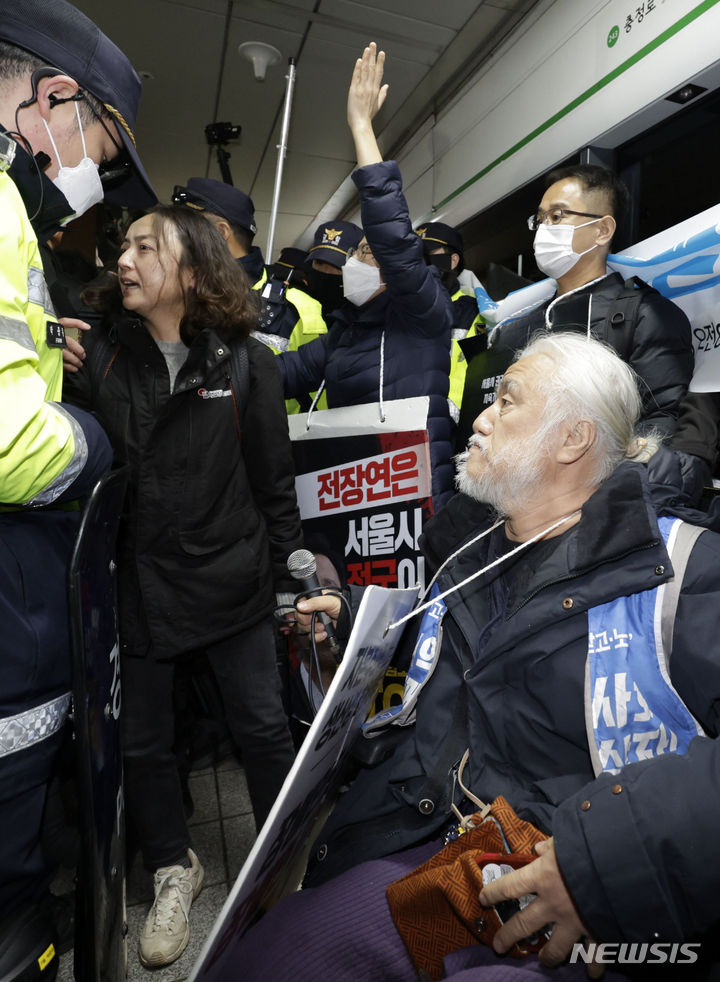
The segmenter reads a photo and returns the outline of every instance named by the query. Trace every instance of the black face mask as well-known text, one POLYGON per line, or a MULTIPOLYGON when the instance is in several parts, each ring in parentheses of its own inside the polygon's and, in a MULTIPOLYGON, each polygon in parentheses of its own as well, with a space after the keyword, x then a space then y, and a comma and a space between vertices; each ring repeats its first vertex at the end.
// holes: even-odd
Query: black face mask
POLYGON ((434 265, 442 273, 449 273, 452 269, 452 254, 438 253, 434 254, 426 255, 426 260, 429 265, 434 265))
POLYGON ((456 272, 452 268, 452 254, 437 253, 425 256, 428 265, 433 265, 439 270, 441 281, 446 288, 452 293, 457 279, 456 272))
POLYGON ((314 269, 309 272, 308 292, 321 303, 323 314, 325 318, 334 310, 341 306, 345 301, 342 276, 323 272, 314 269))

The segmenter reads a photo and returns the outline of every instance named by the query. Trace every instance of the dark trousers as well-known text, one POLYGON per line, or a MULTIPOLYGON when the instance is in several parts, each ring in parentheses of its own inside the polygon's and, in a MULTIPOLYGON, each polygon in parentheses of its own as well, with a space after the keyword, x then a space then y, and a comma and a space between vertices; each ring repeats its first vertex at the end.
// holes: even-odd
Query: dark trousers
MULTIPOLYGON (((182 790, 174 750, 175 727, 173 693, 175 662, 154 660, 151 651, 146 658, 124 657, 121 666, 123 737, 126 807, 141 846, 145 867, 152 871, 178 862, 185 857, 190 840, 183 808, 182 790)), ((271 617, 205 650, 218 683, 231 736, 241 751, 256 825, 260 829, 294 760, 294 750, 281 697, 281 685, 276 663, 274 628, 271 617)))
MULTIPOLYGON (((37 706, 71 689, 71 662, 67 610, 66 571, 79 520, 79 513, 31 511, 0 514, 0 719, 11 717, 37 706)), ((62 741, 62 730, 51 737, 0 758, 0 918, 14 912, 20 903, 42 898, 52 875, 41 848, 42 817, 55 758, 62 741)))
POLYGON ((37 902, 46 897, 52 873, 44 856, 41 840, 43 813, 55 759, 62 740, 62 730, 55 735, 28 748, 0 759, 0 920, 16 911, 19 905, 25 902, 37 902))

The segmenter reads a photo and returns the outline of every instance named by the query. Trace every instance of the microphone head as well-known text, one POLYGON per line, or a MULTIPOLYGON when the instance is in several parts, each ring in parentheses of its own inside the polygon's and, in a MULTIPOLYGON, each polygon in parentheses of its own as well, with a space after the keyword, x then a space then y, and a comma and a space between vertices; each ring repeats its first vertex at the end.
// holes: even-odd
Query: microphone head
POLYGON ((305 549, 300 549, 295 551, 288 557, 287 566, 289 572, 295 579, 304 579, 316 573, 317 569, 317 564, 313 553, 305 549))

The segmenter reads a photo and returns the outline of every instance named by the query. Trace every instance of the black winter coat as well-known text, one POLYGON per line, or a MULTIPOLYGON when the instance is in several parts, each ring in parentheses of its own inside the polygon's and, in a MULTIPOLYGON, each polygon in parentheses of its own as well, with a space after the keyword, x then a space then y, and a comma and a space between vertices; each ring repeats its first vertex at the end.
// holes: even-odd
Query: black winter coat
MULTIPOLYGON (((451 821, 452 765, 470 748, 466 785, 485 802, 504 794, 520 815, 554 836, 560 865, 585 924, 600 940, 683 940, 720 924, 716 876, 720 864, 717 825, 720 808, 720 741, 696 737, 687 756, 665 755, 595 779, 588 748, 584 711, 584 674, 588 644, 587 609, 620 596, 656 587, 673 573, 648 496, 643 466, 625 462, 584 505, 580 522, 560 537, 531 547, 512 562, 509 595, 498 602, 495 584, 509 573, 507 568, 491 583, 482 578, 448 596, 439 663, 417 702, 417 724, 402 734, 393 755, 377 768, 362 771, 338 805, 314 847, 310 886, 360 861, 393 852, 438 835, 451 821)), ((670 671, 680 697, 712 738, 720 727, 720 654, 718 650, 720 574, 720 536, 705 531, 693 549, 678 604, 670 671)), ((490 523, 487 508, 459 495, 425 527, 424 549, 432 567, 490 523)), ((442 591, 488 563, 496 555, 498 530, 463 552, 439 577, 442 591)))
MULTIPOLYGON (((626 320, 606 327, 607 316, 612 313, 614 302, 624 290, 624 279, 617 273, 612 273, 603 279, 566 296, 553 305, 549 315, 553 331, 587 331, 589 317, 592 336, 611 345, 622 359, 632 367, 642 382, 640 388, 643 399, 641 429, 655 428, 664 437, 674 432, 681 401, 684 397, 693 374, 694 358, 690 325, 685 313, 675 304, 654 290, 644 287, 637 313, 637 319, 630 323, 626 320)), ((491 349, 512 353, 524 347, 535 333, 546 331, 545 313, 551 300, 521 318, 499 327, 489 340, 491 349)))
POLYGON ((239 431, 234 398, 230 391, 231 346, 207 329, 195 338, 171 392, 165 359, 140 319, 127 318, 114 328, 115 340, 108 346, 95 344, 102 327, 93 328, 87 342, 87 359, 79 373, 66 379, 68 400, 96 411, 107 429, 118 463, 130 464, 130 484, 119 544, 119 599, 121 643, 124 653, 145 654, 151 641, 156 657, 167 657, 227 638, 267 616, 273 608, 275 588, 289 588, 286 557, 303 543, 294 487, 294 470, 281 382, 273 353, 260 342, 248 338, 249 392, 239 431), (99 372, 93 366, 99 350, 104 361, 99 372))
POLYGON ((363 229, 388 289, 359 308, 347 302, 332 315, 328 333, 294 351, 279 355, 287 397, 297 397, 318 389, 323 379, 329 408, 379 402, 381 387, 384 401, 429 395, 428 428, 433 479, 433 494, 436 508, 446 501, 453 487, 452 444, 454 429, 447 401, 450 365, 450 335, 454 316, 450 299, 435 268, 426 264, 421 241, 412 228, 396 162, 389 161, 358 168, 352 175, 361 195, 363 229), (384 356, 381 364, 381 342, 384 332, 384 356))

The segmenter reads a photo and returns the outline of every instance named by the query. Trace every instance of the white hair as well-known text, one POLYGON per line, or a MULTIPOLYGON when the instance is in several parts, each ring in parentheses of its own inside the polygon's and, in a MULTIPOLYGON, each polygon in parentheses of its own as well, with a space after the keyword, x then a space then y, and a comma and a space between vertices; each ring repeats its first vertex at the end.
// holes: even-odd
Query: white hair
POLYGON ((541 354, 552 361, 553 369, 543 374, 542 388, 546 397, 546 422, 552 430, 571 420, 587 420, 595 426, 595 438, 592 450, 596 468, 591 476, 591 484, 596 487, 607 478, 624 458, 644 463, 657 451, 660 440, 655 432, 637 437, 636 428, 642 409, 642 402, 635 373, 608 345, 573 331, 536 335, 518 355, 517 359, 541 354))

